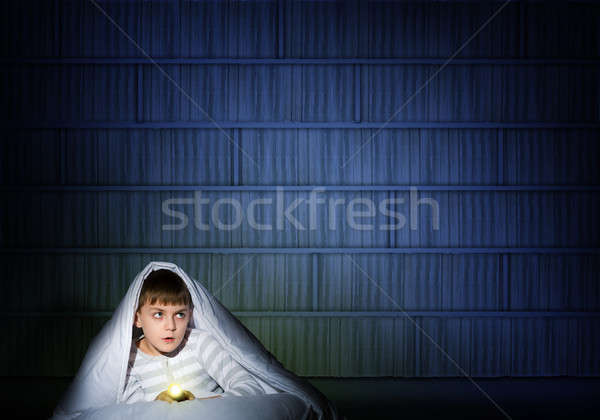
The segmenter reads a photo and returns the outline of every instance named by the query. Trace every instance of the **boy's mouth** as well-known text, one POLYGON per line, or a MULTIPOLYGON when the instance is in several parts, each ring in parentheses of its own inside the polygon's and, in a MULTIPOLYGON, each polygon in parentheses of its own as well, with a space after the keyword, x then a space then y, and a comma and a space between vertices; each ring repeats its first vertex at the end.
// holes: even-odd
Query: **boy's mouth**
POLYGON ((174 337, 166 337, 161 340, 165 341, 167 343, 173 342, 174 341, 174 337))

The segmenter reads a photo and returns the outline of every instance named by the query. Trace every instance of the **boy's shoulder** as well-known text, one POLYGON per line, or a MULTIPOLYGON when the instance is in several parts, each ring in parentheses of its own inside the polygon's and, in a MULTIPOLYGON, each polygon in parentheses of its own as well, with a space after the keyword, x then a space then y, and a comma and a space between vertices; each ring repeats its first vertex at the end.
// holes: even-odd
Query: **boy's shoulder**
POLYGON ((187 346, 195 346, 198 342, 198 341, 206 339, 205 338, 205 337, 210 336, 210 333, 202 329, 194 328, 188 328, 189 332, 188 339, 186 345, 187 346))
POLYGON ((202 329, 194 328, 190 328, 190 332, 188 337, 188 341, 185 346, 197 349, 201 347, 213 346, 219 344, 218 340, 209 331, 202 329))
POLYGON ((188 328, 189 332, 189 339, 195 341, 202 338, 203 337, 207 336, 211 336, 211 334, 207 331, 203 329, 197 328, 188 328))

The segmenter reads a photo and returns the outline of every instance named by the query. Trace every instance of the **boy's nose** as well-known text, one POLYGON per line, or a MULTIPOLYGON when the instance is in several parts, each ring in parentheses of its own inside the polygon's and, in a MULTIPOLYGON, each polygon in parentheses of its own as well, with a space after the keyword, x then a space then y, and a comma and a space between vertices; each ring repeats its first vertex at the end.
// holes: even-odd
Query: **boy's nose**
POLYGON ((166 324, 168 330, 174 330, 176 326, 176 323, 174 319, 173 318, 169 318, 167 322, 167 326, 166 324))

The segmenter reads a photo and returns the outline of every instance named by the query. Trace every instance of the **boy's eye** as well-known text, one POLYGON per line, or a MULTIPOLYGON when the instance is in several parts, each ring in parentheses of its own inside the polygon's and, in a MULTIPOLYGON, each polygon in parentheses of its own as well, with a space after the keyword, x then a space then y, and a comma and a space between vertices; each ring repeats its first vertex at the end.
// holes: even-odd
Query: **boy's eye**
MULTIPOLYGON (((153 317, 157 319, 161 317, 162 316, 162 312, 157 312, 153 314, 153 317)), ((176 314, 179 318, 180 319, 184 319, 186 315, 185 313, 181 312, 176 314)))

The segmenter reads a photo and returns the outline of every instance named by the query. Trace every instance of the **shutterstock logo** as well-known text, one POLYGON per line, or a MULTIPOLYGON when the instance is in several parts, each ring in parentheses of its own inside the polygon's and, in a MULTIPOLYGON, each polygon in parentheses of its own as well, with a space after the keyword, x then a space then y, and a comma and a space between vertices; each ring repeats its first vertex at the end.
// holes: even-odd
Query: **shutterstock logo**
POLYGON ((323 229, 334 231, 338 229, 347 229, 363 231, 382 230, 399 230, 408 227, 412 230, 418 230, 419 220, 425 221, 430 229, 439 230, 440 213, 438 201, 430 197, 419 198, 417 187, 411 187, 406 197, 387 198, 377 201, 370 198, 356 197, 348 201, 345 197, 326 197, 327 188, 317 188, 310 190, 305 197, 297 197, 290 203, 289 190, 287 199, 285 189, 279 186, 274 193, 269 192, 262 195, 270 197, 254 198, 244 206, 237 198, 223 197, 213 200, 204 196, 201 190, 194 191, 193 197, 172 198, 162 201, 162 213, 167 216, 173 218, 173 223, 162 225, 162 230, 171 231, 183 230, 189 227, 190 215, 195 229, 202 231, 217 230, 231 231, 242 227, 263 231, 296 229, 301 231, 323 229), (384 215, 387 223, 375 224, 374 220, 381 220, 384 215), (228 220, 223 220, 222 213, 229 213, 228 220), (259 214, 268 215, 264 220, 259 220, 259 214), (299 215, 308 213, 308 218, 299 215))

